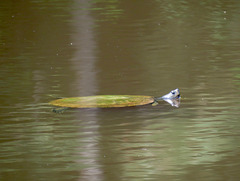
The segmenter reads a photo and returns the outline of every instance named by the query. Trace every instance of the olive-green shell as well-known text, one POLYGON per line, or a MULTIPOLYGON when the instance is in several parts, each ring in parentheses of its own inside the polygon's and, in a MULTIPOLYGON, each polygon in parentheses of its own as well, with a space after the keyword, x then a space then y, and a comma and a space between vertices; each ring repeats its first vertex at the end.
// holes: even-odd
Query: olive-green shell
POLYGON ((136 106, 149 104, 155 102, 154 97, 150 96, 134 95, 100 95, 96 96, 78 97, 65 98, 54 100, 49 103, 55 106, 65 107, 76 108, 102 108, 119 107, 123 107, 136 106))

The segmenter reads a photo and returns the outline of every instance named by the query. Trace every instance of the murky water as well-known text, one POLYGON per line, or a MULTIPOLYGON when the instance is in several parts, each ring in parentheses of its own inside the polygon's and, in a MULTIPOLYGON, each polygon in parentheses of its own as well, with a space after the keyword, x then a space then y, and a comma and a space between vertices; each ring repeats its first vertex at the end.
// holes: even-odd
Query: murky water
POLYGON ((219 0, 199 2, 183 1, 125 1, 55 0, 57 1, 31 0, 27 1, 0 1, 0 149, 0 181, 25 180, 89 180, 93 181, 122 180, 205 180, 239 180, 240 176, 240 100, 239 96, 240 86, 240 2, 219 0), (178 87, 182 96, 180 107, 176 108, 165 102, 157 106, 145 106, 133 108, 111 109, 73 109, 60 114, 52 113, 52 106, 47 103, 57 97, 82 96, 104 94, 124 94, 161 96, 178 87))

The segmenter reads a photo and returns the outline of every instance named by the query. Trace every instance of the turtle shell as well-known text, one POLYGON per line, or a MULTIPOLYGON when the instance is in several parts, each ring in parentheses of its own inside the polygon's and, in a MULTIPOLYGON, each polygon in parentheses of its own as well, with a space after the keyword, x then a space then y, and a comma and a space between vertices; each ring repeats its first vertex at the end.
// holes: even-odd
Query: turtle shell
POLYGON ((55 106, 65 107, 76 108, 101 108, 120 107, 124 107, 137 106, 149 104, 155 102, 154 97, 150 96, 136 95, 100 95, 96 96, 76 97, 65 98, 54 100, 49 103, 55 106))

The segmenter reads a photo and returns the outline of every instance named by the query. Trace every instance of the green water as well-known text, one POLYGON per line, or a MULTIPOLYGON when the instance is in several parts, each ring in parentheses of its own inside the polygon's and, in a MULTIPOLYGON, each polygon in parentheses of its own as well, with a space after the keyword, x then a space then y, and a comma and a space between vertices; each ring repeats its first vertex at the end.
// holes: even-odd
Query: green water
POLYGON ((110 181, 125 180, 131 181, 150 180, 162 181, 169 180, 184 180, 214 181, 239 180, 240 159, 240 103, 239 93, 240 89, 240 34, 239 30, 240 2, 222 0, 198 2, 182 1, 111 1, 57 0, 53 1, 37 0, 0 2, 0 142, 0 181, 49 180, 53 181, 70 180, 110 181), (156 106, 145 106, 133 108, 99 109, 72 109, 60 114, 52 113, 53 107, 47 103, 58 97, 68 97, 111 94, 161 96, 178 87, 182 96, 179 108, 163 102, 156 106))

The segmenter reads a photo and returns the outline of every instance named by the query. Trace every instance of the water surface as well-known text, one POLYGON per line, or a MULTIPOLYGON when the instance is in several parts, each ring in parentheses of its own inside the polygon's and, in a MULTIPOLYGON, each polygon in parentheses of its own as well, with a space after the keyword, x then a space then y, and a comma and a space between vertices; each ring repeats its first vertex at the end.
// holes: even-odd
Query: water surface
POLYGON ((238 180, 240 176, 240 132, 239 114, 240 110, 239 88, 240 82, 240 46, 239 19, 240 4, 236 1, 226 1, 222 0, 198 2, 183 1, 179 2, 159 1, 87 1, 82 0, 30 1, 20 2, 4 1, 0 3, 0 91, 0 180, 58 180, 94 180, 98 181, 113 180, 224 180, 238 180), (180 107, 176 108, 165 102, 153 107, 151 105, 133 108, 95 109, 74 109, 58 114, 52 112, 53 107, 47 103, 58 97, 82 96, 108 94, 121 94, 161 96, 178 87, 182 95, 180 107))

